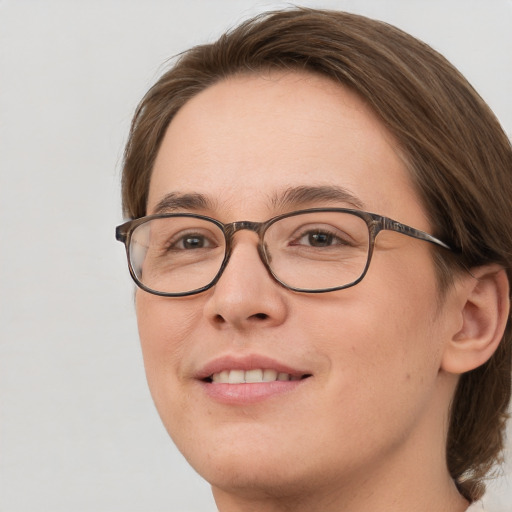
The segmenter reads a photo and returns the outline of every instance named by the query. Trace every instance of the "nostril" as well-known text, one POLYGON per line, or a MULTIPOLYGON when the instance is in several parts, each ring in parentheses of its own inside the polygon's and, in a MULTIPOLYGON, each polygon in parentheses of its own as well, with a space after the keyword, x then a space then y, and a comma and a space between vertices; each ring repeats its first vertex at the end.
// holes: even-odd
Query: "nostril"
POLYGON ((264 320, 270 317, 267 314, 263 313, 257 313, 259 314, 251 315, 255 318, 260 320, 264 320))
POLYGON ((216 314, 213 319, 214 323, 219 324, 225 323, 225 319, 220 314, 216 314))

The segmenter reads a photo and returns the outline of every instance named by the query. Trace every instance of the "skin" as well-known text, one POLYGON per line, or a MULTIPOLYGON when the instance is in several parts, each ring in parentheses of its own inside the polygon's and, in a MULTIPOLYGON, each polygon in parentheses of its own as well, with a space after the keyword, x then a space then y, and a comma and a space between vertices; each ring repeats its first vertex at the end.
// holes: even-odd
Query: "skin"
MULTIPOLYGON (((449 290, 441 303, 429 244, 392 232, 380 233, 369 272, 360 284, 345 290, 323 294, 297 294, 282 287, 269 276, 258 256, 254 232, 240 231, 229 265, 215 287, 199 295, 171 300, 137 290, 137 315, 148 383, 157 408, 167 430, 190 464, 211 483, 219 511, 335 510, 356 511, 463 511, 469 505, 458 493, 447 472, 444 452, 449 404, 459 376, 443 369, 448 346, 464 330, 463 305, 469 284, 462 283, 449 290), (235 405, 212 400, 197 377, 198 371, 214 358, 255 354, 266 356, 295 368, 306 369, 312 376, 290 391, 251 403, 235 405)), ((263 221, 285 211, 320 206, 354 207, 344 201, 319 201, 277 207, 268 198, 296 186, 339 186, 349 191, 367 209, 428 232, 432 229, 392 139, 376 117, 354 93, 322 77, 295 73, 231 77, 205 90, 187 103, 169 126, 156 161, 150 185, 147 214, 153 213, 159 202, 170 192, 205 194, 212 204, 193 211, 227 222, 244 220, 263 221)))

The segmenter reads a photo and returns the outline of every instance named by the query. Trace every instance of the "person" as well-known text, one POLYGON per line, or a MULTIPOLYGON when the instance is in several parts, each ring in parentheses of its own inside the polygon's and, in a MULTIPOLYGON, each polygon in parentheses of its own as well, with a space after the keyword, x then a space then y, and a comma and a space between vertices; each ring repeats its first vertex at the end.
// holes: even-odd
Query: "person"
POLYGON ((125 152, 122 186, 124 213, 130 220, 117 228, 117 238, 125 243, 131 275, 137 284, 136 311, 148 384, 161 419, 176 445, 195 470, 210 483, 219 511, 447 511, 480 510, 484 479, 501 458, 511 379, 510 287, 512 248, 512 152, 510 142, 491 111, 458 71, 432 48, 389 24, 348 13, 298 7, 259 15, 222 35, 216 42, 187 50, 145 95, 135 114, 125 152))

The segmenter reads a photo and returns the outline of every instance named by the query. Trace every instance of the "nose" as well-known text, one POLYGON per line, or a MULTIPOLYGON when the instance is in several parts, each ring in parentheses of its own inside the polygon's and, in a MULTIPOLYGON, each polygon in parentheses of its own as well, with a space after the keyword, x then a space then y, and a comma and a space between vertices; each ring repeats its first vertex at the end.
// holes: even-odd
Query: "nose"
POLYGON ((286 298, 287 291, 272 278, 260 258, 257 247, 257 234, 244 231, 236 234, 234 244, 229 261, 221 277, 211 291, 205 307, 205 314, 210 322, 218 328, 226 328, 231 327, 242 330, 266 326, 277 326, 285 320, 288 308, 286 298))

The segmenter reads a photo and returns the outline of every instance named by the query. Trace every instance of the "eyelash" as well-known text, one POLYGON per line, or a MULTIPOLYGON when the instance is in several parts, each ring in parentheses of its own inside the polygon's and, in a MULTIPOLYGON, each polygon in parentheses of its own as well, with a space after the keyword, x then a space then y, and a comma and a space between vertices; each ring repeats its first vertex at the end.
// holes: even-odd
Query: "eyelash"
MULTIPOLYGON (((302 239, 307 236, 311 236, 313 234, 325 235, 329 240, 329 242, 336 241, 339 243, 329 243, 329 245, 323 247, 330 247, 334 245, 343 245, 347 246, 350 244, 346 238, 342 238, 332 230, 315 228, 317 229, 313 229, 309 228, 307 229, 303 229, 297 236, 293 236, 291 245, 307 245, 298 243, 302 239)), ((307 246, 316 247, 310 244, 307 246)))
POLYGON ((192 231, 188 233, 180 233, 172 237, 165 245, 165 251, 167 252, 175 250, 176 251, 193 250, 193 248, 177 247, 180 243, 183 245, 186 240, 195 238, 200 240, 204 243, 208 244, 208 247, 202 246, 198 248, 207 248, 216 247, 216 245, 211 238, 203 234, 192 231))

